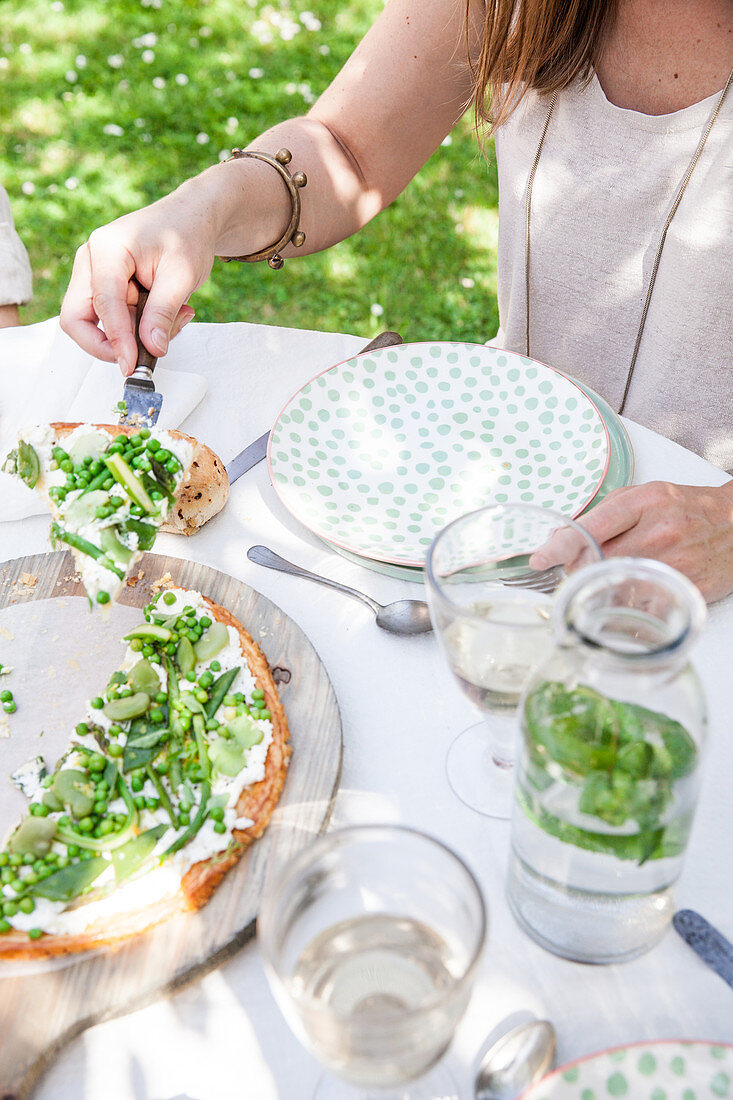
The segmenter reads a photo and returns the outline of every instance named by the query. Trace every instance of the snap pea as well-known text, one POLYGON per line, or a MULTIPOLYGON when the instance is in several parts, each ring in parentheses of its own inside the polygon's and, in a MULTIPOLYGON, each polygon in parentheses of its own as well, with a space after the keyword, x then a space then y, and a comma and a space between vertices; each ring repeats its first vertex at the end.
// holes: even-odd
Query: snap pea
POLYGON ((107 455, 104 459, 105 465, 116 481, 126 490, 133 501, 146 512, 151 515, 157 514, 158 509, 140 480, 120 454, 116 453, 107 455))
POLYGON ((17 474, 30 488, 34 488, 38 480, 40 469, 40 465, 37 453, 33 447, 25 441, 21 440, 18 447, 17 474))
POLYGON ((214 681, 210 688, 209 699, 205 706, 206 717, 210 719, 213 718, 216 712, 221 705, 236 677, 240 670, 239 666, 225 672, 214 681))
MULTIPOLYGON (((127 807, 127 817, 117 833, 98 839, 74 832, 59 824, 57 831, 57 838, 67 844, 76 844, 79 848, 99 852, 109 851, 121 846, 129 840, 133 833, 138 820, 138 813, 131 794, 122 776, 118 771, 116 781, 121 795, 127 807)), ((110 791, 110 801, 114 793, 113 787, 110 791)))
POLYGON ((210 783, 205 779, 201 785, 199 806, 192 822, 186 830, 161 856, 161 861, 174 854, 190 842, 199 832, 208 814, 208 800, 211 792, 210 783))
POLYGON ((124 565, 128 565, 133 556, 134 551, 125 546, 119 539, 117 529, 111 526, 103 528, 100 534, 100 542, 102 549, 114 559, 124 565))
POLYGON ((123 640, 128 641, 138 638, 155 642, 168 642, 171 637, 171 631, 163 627, 153 623, 143 623, 123 636, 123 640))
POLYGON ((112 852, 111 856, 117 883, 131 876, 146 861, 153 851, 158 841, 168 829, 165 824, 161 824, 145 831, 112 852))
POLYGON ((196 662, 196 658, 193 646, 190 640, 186 637, 181 637, 178 643, 175 656, 177 666, 184 675, 189 672, 194 670, 196 662))
POLYGON ((174 829, 177 828, 177 817, 171 802, 167 791, 160 777, 149 764, 145 769, 148 777, 155 786, 161 804, 167 813, 172 825, 174 829))
POLYGON ((51 531, 51 541, 60 541, 90 556, 96 560, 104 567, 116 574, 120 579, 124 579, 124 574, 107 556, 103 550, 75 533, 64 531, 56 524, 52 524, 51 531))
POLYGON ((34 886, 33 893, 50 900, 61 901, 69 901, 78 896, 96 880, 109 865, 109 861, 101 856, 94 856, 89 859, 73 863, 54 872, 34 886))
POLYGON ((131 516, 126 522, 123 528, 125 532, 132 532, 136 534, 138 538, 138 549, 142 551, 150 549, 154 543, 156 537, 157 529, 152 523, 142 521, 131 516))

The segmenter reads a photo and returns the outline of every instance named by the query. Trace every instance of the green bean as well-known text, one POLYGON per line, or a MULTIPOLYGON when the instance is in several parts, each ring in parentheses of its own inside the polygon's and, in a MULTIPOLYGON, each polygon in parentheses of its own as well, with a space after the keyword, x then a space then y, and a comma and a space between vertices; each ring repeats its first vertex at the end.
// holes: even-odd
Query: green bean
POLYGON ((209 699, 205 707, 207 718, 213 718, 223 701, 240 670, 239 666, 225 672, 212 683, 210 690, 209 699))
POLYGON ((194 820, 186 830, 161 856, 162 861, 181 849, 191 841, 199 832, 208 814, 208 801, 211 790, 209 780, 204 780, 201 786, 200 801, 194 820))
POLYGON ((124 573, 115 564, 110 561, 104 551, 80 536, 72 532, 67 532, 60 529, 56 523, 51 525, 51 540, 56 541, 61 541, 97 560, 102 566, 116 574, 120 579, 124 579, 124 573))

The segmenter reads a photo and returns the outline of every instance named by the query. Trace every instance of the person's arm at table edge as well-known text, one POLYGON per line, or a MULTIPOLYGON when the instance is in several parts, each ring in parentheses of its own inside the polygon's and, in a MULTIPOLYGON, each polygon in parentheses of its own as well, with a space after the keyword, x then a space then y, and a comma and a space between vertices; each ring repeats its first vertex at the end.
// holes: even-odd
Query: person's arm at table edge
MULTIPOLYGON (((464 12, 461 0, 443 0, 426 6, 415 0, 392 0, 307 116, 282 122, 252 141, 248 147, 272 153, 284 146, 292 151, 291 171, 305 171, 309 182, 301 192, 302 210, 300 226, 307 236, 304 247, 284 250, 290 257, 319 251, 353 234, 399 195, 458 120, 470 95, 470 76, 463 52, 464 12)), ((61 313, 61 327, 87 351, 107 361, 117 360, 127 374, 134 368, 135 350, 130 307, 136 296, 129 281, 134 273, 151 290, 140 327, 142 341, 155 355, 165 354, 170 337, 192 313, 184 304, 209 275, 215 256, 247 255, 270 245, 282 234, 291 213, 287 192, 270 166, 248 158, 214 165, 157 202, 95 231, 78 252, 61 313)), ((482 0, 476 0, 474 38, 477 43, 482 0)))

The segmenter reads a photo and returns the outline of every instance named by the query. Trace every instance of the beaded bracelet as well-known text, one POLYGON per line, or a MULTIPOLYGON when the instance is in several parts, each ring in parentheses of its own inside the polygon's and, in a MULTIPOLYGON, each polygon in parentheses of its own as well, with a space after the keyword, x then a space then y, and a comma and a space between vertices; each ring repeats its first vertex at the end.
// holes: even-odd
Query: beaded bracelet
POLYGON ((277 170, 287 187, 291 202, 291 216, 287 229, 278 241, 262 250, 245 256, 231 257, 218 257, 225 262, 234 261, 252 263, 267 259, 270 268, 277 270, 283 266, 284 260, 280 253, 290 242, 296 247, 301 247, 305 240, 305 233, 298 229, 301 211, 300 189, 307 185, 306 173, 300 171, 291 176, 286 166, 291 162, 292 154, 287 148, 281 148, 274 156, 256 151, 244 151, 238 148, 233 148, 231 157, 227 160, 247 157, 254 158, 269 164, 277 170))

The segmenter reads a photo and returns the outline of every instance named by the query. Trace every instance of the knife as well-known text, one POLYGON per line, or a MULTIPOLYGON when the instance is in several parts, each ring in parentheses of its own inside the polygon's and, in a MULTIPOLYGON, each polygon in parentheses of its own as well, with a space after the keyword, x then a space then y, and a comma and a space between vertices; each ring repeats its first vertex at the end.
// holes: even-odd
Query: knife
POLYGON ((135 337, 137 345, 137 364, 133 373, 125 380, 123 392, 124 410, 120 413, 119 425, 142 426, 152 426, 157 422, 162 403, 162 396, 155 388, 153 373, 157 360, 142 343, 139 333, 140 320, 150 292, 133 277, 138 290, 135 326, 135 337))
MULTIPOLYGON (((269 440, 270 432, 266 431, 231 460, 226 469, 230 485, 265 457, 269 440)), ((385 331, 378 335, 356 354, 359 355, 385 347, 401 344, 403 339, 397 332, 385 331)))
POLYGON ((673 924, 675 929, 685 941, 712 970, 716 972, 729 986, 733 987, 733 945, 720 932, 698 913, 692 910, 686 909, 674 913, 673 924))

